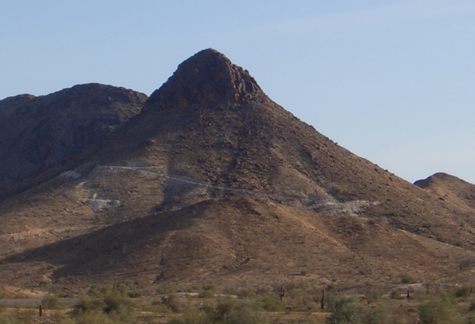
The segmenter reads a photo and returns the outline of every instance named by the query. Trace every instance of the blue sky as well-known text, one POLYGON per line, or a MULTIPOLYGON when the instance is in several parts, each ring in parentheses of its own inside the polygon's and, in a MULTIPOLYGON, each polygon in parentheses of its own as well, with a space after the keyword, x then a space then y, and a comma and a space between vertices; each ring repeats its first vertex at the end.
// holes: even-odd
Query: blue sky
POLYGON ((124 1, 120 0, 34 1, 17 0, 0 2, 0 98, 22 93, 45 94, 80 83, 97 82, 128 87, 149 94, 169 77, 179 63, 200 49, 212 47, 224 53, 236 63, 248 69, 270 97, 341 145, 410 181, 425 177, 439 171, 445 171, 475 183, 475 0, 412 0, 272 1, 150 0, 124 1))

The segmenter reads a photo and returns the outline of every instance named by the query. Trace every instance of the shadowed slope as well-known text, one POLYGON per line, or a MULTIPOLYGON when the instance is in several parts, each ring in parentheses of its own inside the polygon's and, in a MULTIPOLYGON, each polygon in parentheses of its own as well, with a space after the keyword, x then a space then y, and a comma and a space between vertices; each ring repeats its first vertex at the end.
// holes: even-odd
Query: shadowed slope
POLYGON ((0 101, 0 155, 2 159, 0 166, 0 196, 10 193, 27 189, 36 183, 43 181, 60 170, 62 166, 86 150, 90 146, 97 144, 139 112, 146 98, 143 94, 122 88, 96 84, 84 84, 65 89, 46 96, 35 97, 30 95, 25 95, 8 98, 0 101))

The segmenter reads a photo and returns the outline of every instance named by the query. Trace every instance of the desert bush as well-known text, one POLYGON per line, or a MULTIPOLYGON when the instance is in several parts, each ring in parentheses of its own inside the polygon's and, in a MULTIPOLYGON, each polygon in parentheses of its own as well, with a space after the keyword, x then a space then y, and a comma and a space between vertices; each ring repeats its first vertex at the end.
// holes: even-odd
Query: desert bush
POLYGON ((176 293, 178 289, 175 285, 171 284, 161 284, 157 287, 156 292, 156 293, 161 294, 167 294, 176 293))
POLYGON ((178 299, 175 294, 169 294, 167 295, 162 297, 161 300, 161 304, 165 306, 170 310, 173 312, 178 312, 181 310, 181 306, 178 299))
POLYGON ((461 323, 461 316, 457 311, 456 306, 452 299, 447 294, 442 294, 442 295, 433 297, 418 307, 418 313, 421 324, 442 324, 461 323))
POLYGON ((73 314, 77 315, 94 312, 102 311, 102 303, 101 299, 88 297, 81 297, 79 301, 73 307, 73 314))
POLYGON ((393 324, 397 323, 392 315, 392 312, 389 306, 384 304, 376 307, 369 307, 363 311, 362 316, 362 323, 369 324, 393 324))
POLYGON ((0 315, 0 324, 18 324, 25 323, 22 321, 21 320, 9 315, 0 315))
POLYGON ((327 323, 334 324, 397 324, 410 323, 407 318, 406 314, 398 313, 401 309, 396 309, 396 313, 392 307, 385 303, 380 303, 377 305, 373 305, 363 304, 354 298, 340 297, 334 295, 333 300, 328 307, 332 314, 327 319, 327 323))
POLYGON ((363 323, 363 309, 361 305, 355 300, 351 298, 336 298, 330 305, 330 310, 332 314, 327 318, 327 323, 332 324, 344 324, 363 323))
POLYGON ((475 324, 475 315, 470 315, 466 320, 464 324, 475 324))
POLYGON ((43 297, 41 303, 42 307, 43 307, 46 309, 53 309, 57 307, 59 302, 59 299, 54 295, 53 295, 50 294, 43 297))
POLYGON ((42 276, 38 283, 39 286, 42 287, 46 287, 51 285, 52 281, 49 277, 45 276, 42 276))
POLYGON ((459 287, 455 290, 454 294, 456 298, 464 298, 470 296, 471 292, 472 294, 473 287, 469 286, 461 286, 463 287, 459 287))
POLYGON ((116 323, 132 323, 134 317, 131 303, 124 297, 119 294, 114 294, 110 293, 99 298, 93 297, 82 297, 78 303, 74 305, 72 315, 79 321, 83 321, 87 324, 87 320, 99 320, 105 318, 111 319, 116 323))
POLYGON ((129 301, 125 298, 119 295, 115 295, 111 294, 104 297, 102 301, 102 311, 107 314, 115 312, 115 313, 119 313, 130 308, 130 305, 129 301))
POLYGON ((201 290, 198 296, 200 297, 198 298, 211 298, 215 296, 215 290, 214 286, 210 285, 204 285, 201 290))
POLYGON ((382 293, 381 289, 377 288, 368 288, 365 292, 365 296, 368 304, 374 303, 380 299, 382 295, 382 293))
POLYGON ((262 306, 263 309, 267 311, 281 311, 285 308, 282 302, 278 297, 270 295, 263 295, 265 296, 261 296, 258 300, 262 306))
POLYGON ((257 310, 257 305, 251 303, 239 302, 229 299, 219 301, 215 307, 209 306, 204 307, 201 311, 192 310, 185 313, 182 319, 175 319, 169 322, 173 324, 244 324, 242 323, 251 324, 263 324, 268 322, 261 316, 257 310))
POLYGON ((412 275, 407 274, 403 274, 402 276, 401 274, 400 280, 401 278, 401 283, 406 284, 411 284, 416 283, 416 279, 411 276, 412 275))
POLYGON ((88 291, 87 294, 88 296, 96 298, 100 298, 107 294, 108 293, 108 289, 106 287, 100 286, 102 287, 95 286, 91 286, 88 291))
POLYGON ((393 289, 395 290, 391 290, 389 296, 392 299, 399 299, 404 298, 401 295, 401 291, 397 289, 393 289))
POLYGON ((238 297, 239 298, 243 299, 245 298, 249 298, 256 295, 255 291, 248 289, 239 289, 236 294, 238 297))
POLYGON ((210 318, 211 323, 234 324, 238 324, 243 323, 252 324, 265 323, 265 320, 260 316, 258 311, 259 305, 251 302, 237 302, 231 299, 227 299, 219 302, 216 306, 213 312, 207 314, 209 320, 210 318))

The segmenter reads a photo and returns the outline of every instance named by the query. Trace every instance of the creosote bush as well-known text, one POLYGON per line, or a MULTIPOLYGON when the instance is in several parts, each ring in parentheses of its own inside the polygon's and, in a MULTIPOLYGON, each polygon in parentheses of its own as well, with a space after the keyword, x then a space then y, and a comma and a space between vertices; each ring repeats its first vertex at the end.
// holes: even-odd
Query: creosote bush
POLYGON ((455 302, 451 296, 447 294, 439 294, 441 295, 432 297, 428 300, 421 304, 418 308, 418 313, 421 324, 441 324, 462 323, 461 317, 457 309, 455 302))
POLYGON ((358 323, 362 323, 362 315, 363 311, 362 307, 355 299, 349 298, 336 298, 330 305, 330 310, 332 314, 327 318, 327 323, 332 324, 343 324, 358 323))
POLYGON ((88 295, 81 297, 79 302, 74 305, 72 314, 78 323, 109 323, 109 319, 111 323, 133 323, 134 319, 132 307, 128 293, 129 290, 124 288, 123 286, 114 286, 110 289, 106 288, 96 288, 89 290, 88 295))

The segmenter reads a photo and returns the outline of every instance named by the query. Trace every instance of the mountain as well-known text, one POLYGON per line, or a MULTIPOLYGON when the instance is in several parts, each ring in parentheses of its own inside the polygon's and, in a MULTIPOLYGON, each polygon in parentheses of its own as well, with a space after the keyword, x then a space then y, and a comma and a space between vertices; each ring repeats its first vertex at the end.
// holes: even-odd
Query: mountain
POLYGON ((0 206, 0 282, 15 282, 22 286, 34 285, 46 278, 54 283, 83 285, 128 279, 149 282, 174 282, 187 283, 209 281, 222 285, 262 285, 290 280, 305 280, 313 283, 349 286, 398 283, 402 275, 409 274, 422 281, 459 281, 473 276, 475 261, 475 211, 439 198, 437 194, 414 185, 345 149, 300 120, 270 99, 246 70, 235 65, 221 53, 209 48, 197 53, 179 65, 174 74, 143 103, 143 108, 92 148, 72 153, 67 169, 5 200, 0 206))
POLYGON ((446 201, 459 206, 462 208, 468 208, 475 209, 475 185, 474 185, 456 177, 445 173, 437 173, 425 179, 416 181, 414 184, 438 196, 440 200, 446 201))
POLYGON ((0 102, 0 155, 2 159, 0 166, 0 197, 26 189, 37 183, 41 182, 65 167, 69 160, 80 154, 89 147, 101 141, 133 116, 140 112, 143 104, 147 97, 140 93, 127 89, 97 84, 83 84, 45 96, 36 97, 31 95, 23 95, 7 98, 0 102))

